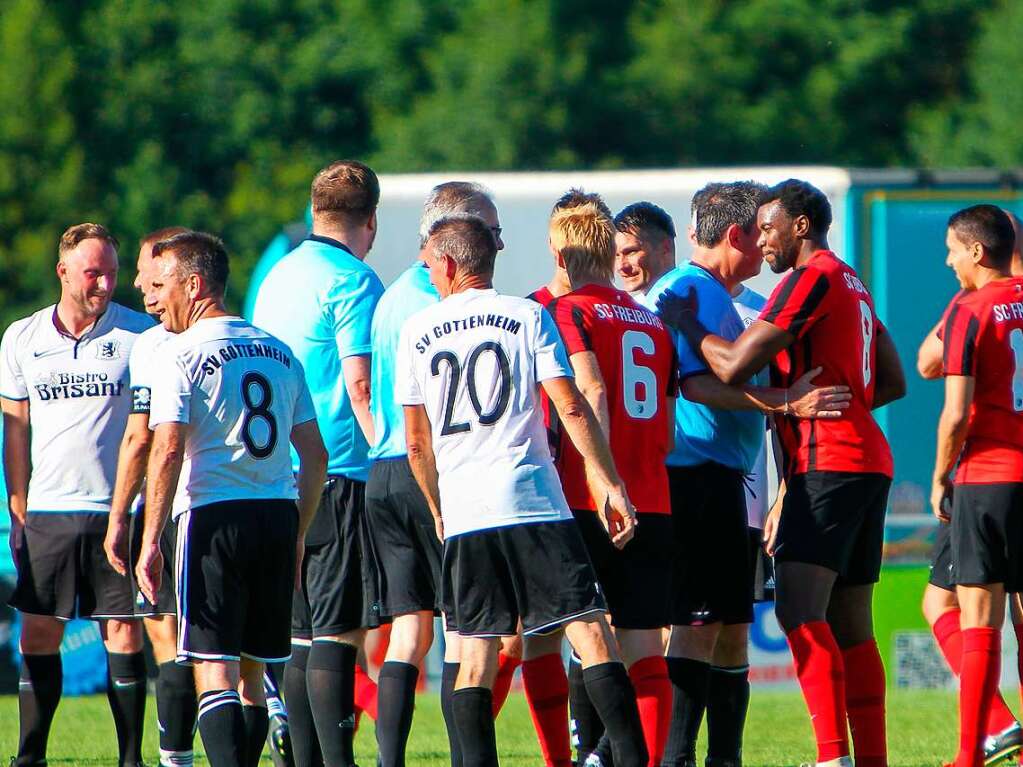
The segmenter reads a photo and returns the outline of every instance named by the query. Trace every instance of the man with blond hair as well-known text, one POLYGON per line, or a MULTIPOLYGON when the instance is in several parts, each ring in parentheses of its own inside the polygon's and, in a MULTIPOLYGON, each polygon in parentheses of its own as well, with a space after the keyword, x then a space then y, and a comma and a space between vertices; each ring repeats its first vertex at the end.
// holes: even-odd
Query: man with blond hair
POLYGON ((117 240, 105 227, 90 222, 70 227, 61 237, 56 270, 61 286, 60 301, 10 325, 0 343, 0 394, 4 416, 4 466, 11 517, 11 545, 19 578, 10 604, 22 613, 20 648, 23 658, 19 690, 20 736, 15 766, 45 765, 49 729, 61 695, 62 668, 59 650, 66 621, 78 616, 99 621, 109 665, 108 697, 117 730, 120 766, 140 764, 145 696, 145 668, 140 621, 136 619, 131 582, 108 564, 103 548, 115 479, 118 446, 132 407, 127 371, 131 349, 141 332, 152 325, 152 319, 112 302, 118 269, 117 240))

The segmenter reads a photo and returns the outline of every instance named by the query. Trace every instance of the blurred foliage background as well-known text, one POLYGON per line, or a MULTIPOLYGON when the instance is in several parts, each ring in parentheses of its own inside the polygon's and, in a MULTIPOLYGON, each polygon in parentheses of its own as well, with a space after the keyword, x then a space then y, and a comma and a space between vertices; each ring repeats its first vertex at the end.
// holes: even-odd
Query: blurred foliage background
POLYGON ((464 0, 218 0, 180 3, 163 0, 2 0, 0 17, 0 320, 4 325, 57 297, 53 270, 58 236, 67 225, 85 220, 107 223, 122 240, 121 299, 136 304, 130 285, 137 238, 151 229, 176 223, 221 233, 234 255, 233 300, 239 302, 249 270, 270 237, 303 211, 312 174, 329 160, 355 156, 379 171, 577 169, 788 163, 891 167, 1017 166, 1023 164, 1023 46, 1023 3, 1013 0, 464 0))

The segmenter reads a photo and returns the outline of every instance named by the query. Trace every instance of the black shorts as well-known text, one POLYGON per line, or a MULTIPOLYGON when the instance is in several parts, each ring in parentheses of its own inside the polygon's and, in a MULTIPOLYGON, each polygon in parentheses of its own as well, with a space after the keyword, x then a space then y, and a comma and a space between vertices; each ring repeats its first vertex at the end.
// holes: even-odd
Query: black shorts
POLYGON ((951 541, 951 524, 945 523, 939 523, 932 551, 932 558, 928 583, 946 591, 955 591, 955 581, 953 573, 951 541))
POLYGON ((119 575, 109 564, 103 547, 108 521, 108 513, 80 512, 76 513, 30 512, 27 516, 22 541, 17 553, 17 584, 9 602, 10 606, 25 613, 69 620, 75 617, 98 619, 130 619, 135 617, 133 588, 129 577, 119 575))
POLYGON ((755 603, 773 602, 775 597, 775 585, 773 561, 764 548, 763 535, 763 529, 749 527, 750 557, 753 564, 752 568, 753 598, 755 603))
POLYGON ((977 585, 1003 583, 1007 592, 1019 592, 1023 586, 1023 483, 996 483, 992 484, 964 484, 955 486, 951 527, 951 544, 954 582, 959 585, 977 585))
POLYGON ((525 635, 550 632, 575 619, 607 610, 579 529, 573 520, 513 525, 463 534, 447 539, 444 546, 442 578, 444 607, 448 628, 464 636, 490 637, 516 635, 520 621, 525 635))
POLYGON ((674 625, 704 625, 719 622, 726 624, 750 623, 753 619, 753 563, 751 559, 743 473, 714 462, 709 462, 695 466, 680 467, 668 466, 672 510, 674 553, 671 620, 674 625))
POLYGON ((775 562, 791 561, 818 565, 837 572, 837 585, 864 585, 878 582, 881 567, 885 516, 891 479, 881 474, 816 471, 796 475, 788 480, 776 541, 775 562))
POLYGON ((294 601, 292 620, 292 635, 299 639, 336 635, 362 628, 378 627, 380 622, 375 555, 365 524, 365 483, 342 476, 335 476, 328 479, 315 517, 306 535, 301 588, 294 601))
POLYGON ((442 552, 442 545, 437 536, 434 521, 427 502, 414 478, 407 457, 377 461, 372 465, 366 487, 366 526, 373 543, 378 579, 380 615, 385 618, 428 610, 439 614, 440 607, 439 592, 442 552))
POLYGON ((164 562, 162 577, 156 604, 150 603, 139 590, 135 576, 135 569, 141 550, 143 527, 143 511, 141 507, 131 518, 130 527, 130 562, 129 575, 134 601, 136 616, 176 615, 175 577, 175 561, 177 522, 172 518, 168 519, 160 538, 160 547, 164 562))
POLYGON ((637 515, 638 521, 634 536, 621 551, 613 546, 606 530, 595 512, 588 510, 572 510, 578 525, 608 607, 612 625, 625 629, 656 629, 670 625, 670 594, 672 557, 671 516, 666 514, 644 513, 637 515))
POLYGON ((177 555, 178 635, 177 658, 180 663, 198 660, 238 660, 242 657, 264 662, 282 662, 290 657, 289 620, 294 592, 295 558, 299 514, 294 500, 229 500, 206 505, 184 513, 178 520, 177 555))

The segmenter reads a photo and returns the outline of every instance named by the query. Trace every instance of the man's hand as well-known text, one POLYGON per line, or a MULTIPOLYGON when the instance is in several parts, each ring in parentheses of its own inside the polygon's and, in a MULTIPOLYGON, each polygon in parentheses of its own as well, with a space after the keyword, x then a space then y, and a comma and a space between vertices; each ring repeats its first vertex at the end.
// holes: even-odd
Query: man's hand
POLYGON ((139 589, 149 602, 153 604, 157 604, 157 593, 161 584, 163 565, 163 557, 158 543, 144 544, 135 571, 139 589))
POLYGON ((789 413, 801 419, 835 419, 841 417, 844 410, 849 407, 852 396, 850 387, 843 385, 816 387, 811 382, 823 371, 823 367, 816 367, 799 378, 788 390, 789 413))
POLYGON ((12 515, 11 518, 11 525, 9 533, 9 544, 12 560, 17 569, 18 564, 18 552, 22 544, 24 533, 24 527, 22 522, 12 515))
POLYGON ((782 505, 781 498, 779 498, 772 507, 765 520, 763 532, 763 537, 764 549, 769 556, 774 556, 775 550, 775 546, 782 505))
POLYGON ((599 512, 599 516, 609 535, 614 546, 619 549, 623 548, 634 535, 637 522, 634 507, 622 488, 610 487, 604 502, 603 510, 599 512))
POLYGON ((674 328, 679 328, 683 314, 690 313, 695 316, 698 312, 699 304, 695 289, 691 285, 684 296, 680 295, 669 289, 658 298, 657 305, 657 313, 665 323, 674 328))
POLYGON ((301 587, 304 557, 305 549, 303 536, 299 535, 296 542, 295 570, 294 587, 295 591, 300 591, 301 587))
POLYGON ((953 485, 951 479, 946 475, 934 479, 932 486, 931 499, 932 512, 938 520, 944 523, 949 523, 951 520, 951 516, 953 485))
POLYGON ((129 523, 125 520, 110 516, 103 546, 107 559, 111 566, 120 576, 128 576, 128 551, 129 523))

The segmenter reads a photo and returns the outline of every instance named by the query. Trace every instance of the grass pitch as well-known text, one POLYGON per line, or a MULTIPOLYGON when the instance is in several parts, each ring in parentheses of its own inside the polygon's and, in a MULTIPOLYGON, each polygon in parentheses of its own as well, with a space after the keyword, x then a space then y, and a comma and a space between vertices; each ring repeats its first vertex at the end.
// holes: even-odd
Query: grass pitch
MULTIPOLYGON (((932 767, 953 758, 958 728, 954 694, 946 691, 893 691, 888 698, 889 747, 892 767, 932 767)), ((745 739, 744 763, 747 767, 790 766, 813 761, 815 755, 809 721, 800 695, 796 692, 753 692, 745 739)), ((52 730, 48 757, 50 765, 117 765, 117 753, 113 727, 105 696, 63 699, 52 730)), ((496 725, 501 764, 517 767, 540 767, 542 760, 523 695, 513 691, 496 725)), ((406 761, 414 766, 445 767, 449 765, 446 736, 436 693, 420 695, 406 761)), ((0 696, 0 764, 16 751, 18 720, 16 696, 0 696)), ((356 752, 359 764, 372 766, 377 759, 372 721, 365 717, 357 735, 356 752)), ((150 696, 144 756, 148 765, 158 765, 155 705, 150 696)), ((271 765, 270 757, 264 753, 262 764, 271 765)), ((201 741, 196 737, 196 751, 201 754, 201 741)), ((200 757, 197 764, 207 764, 200 757)))

